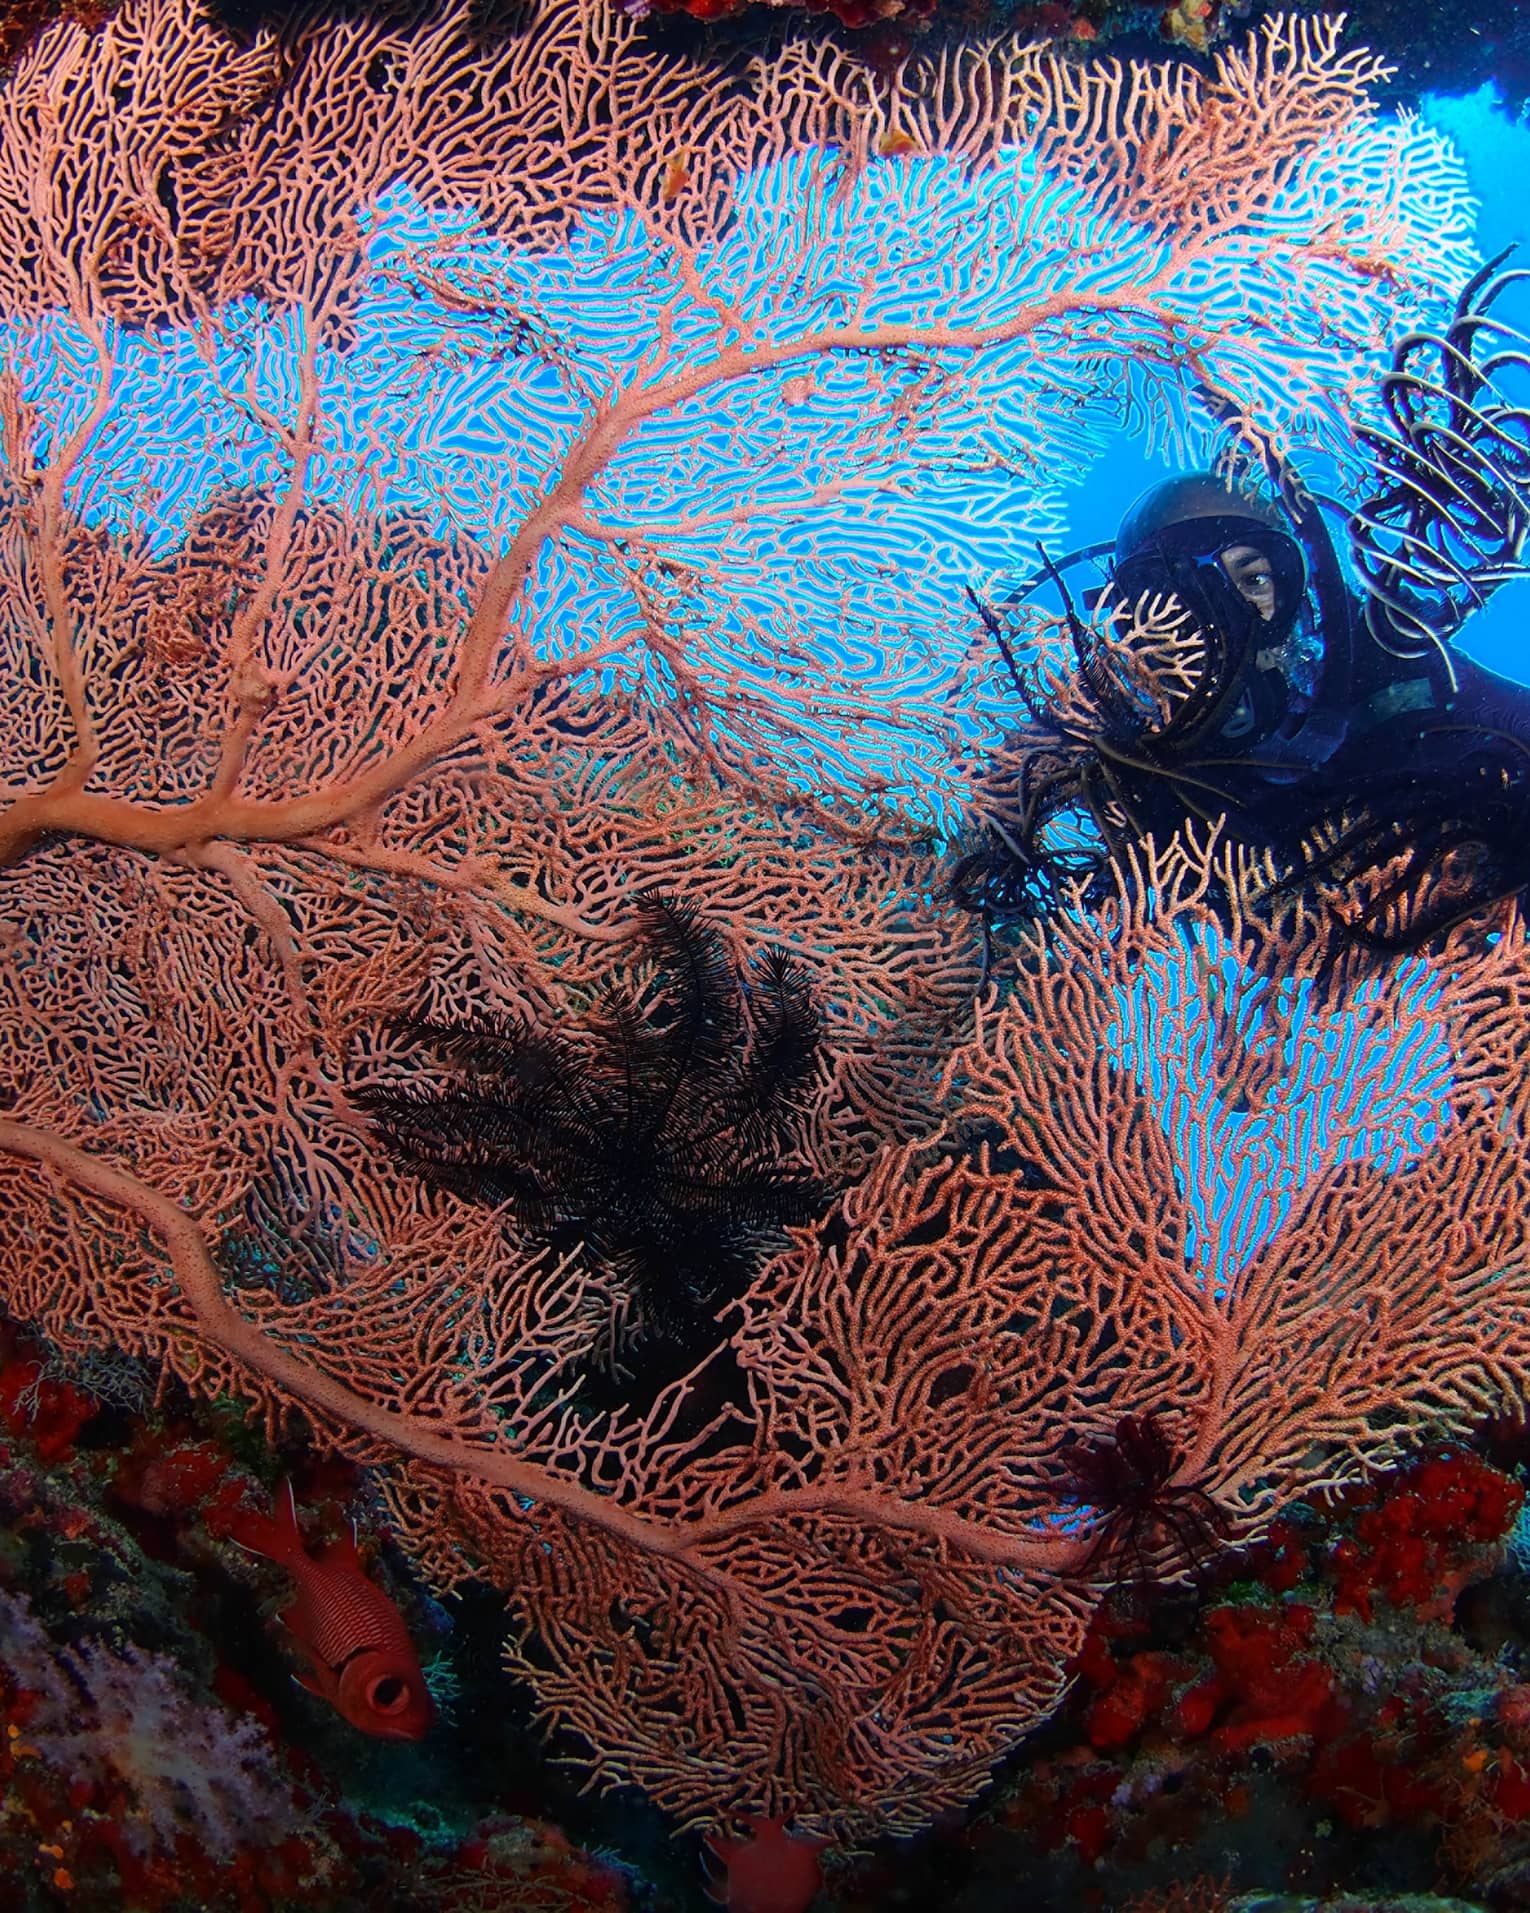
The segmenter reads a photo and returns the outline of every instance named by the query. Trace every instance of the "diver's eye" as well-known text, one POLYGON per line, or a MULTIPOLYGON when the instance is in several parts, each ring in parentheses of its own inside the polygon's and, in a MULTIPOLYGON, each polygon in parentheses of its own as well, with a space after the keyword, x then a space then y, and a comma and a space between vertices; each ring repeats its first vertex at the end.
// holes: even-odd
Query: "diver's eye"
POLYGON ((1235 545, 1224 549, 1217 555, 1221 568, 1240 596, 1256 609, 1262 619, 1268 622, 1273 618, 1276 606, 1277 584, 1273 566, 1267 553, 1252 545, 1235 545))
POLYGON ((408 1685, 395 1675, 385 1675, 372 1682, 367 1691, 368 1704, 378 1712, 386 1714, 398 1712, 408 1703, 408 1685))

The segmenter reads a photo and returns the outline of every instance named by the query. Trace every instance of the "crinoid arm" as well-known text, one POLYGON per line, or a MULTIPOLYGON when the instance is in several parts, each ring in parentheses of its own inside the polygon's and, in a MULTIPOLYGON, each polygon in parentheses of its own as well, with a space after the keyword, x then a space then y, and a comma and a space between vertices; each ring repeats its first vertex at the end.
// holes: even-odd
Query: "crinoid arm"
POLYGON ((626 1369, 635 1395, 667 1384, 723 1339, 716 1312, 744 1289, 787 1226, 809 1221, 832 1197, 805 1150, 804 1117, 819 1067, 823 1028, 806 969, 784 950, 768 948, 745 971, 735 971, 719 931, 691 906, 662 892, 640 895, 632 964, 608 983, 596 1012, 563 1030, 486 1014, 451 1022, 403 1018, 391 1027, 417 1049, 417 1073, 402 1080, 359 1086, 353 1097, 375 1120, 382 1145, 407 1170, 470 1201, 502 1206, 508 1228, 533 1248, 575 1257, 620 1294, 624 1324, 613 1340, 611 1369, 626 1369))
POLYGON ((1065 1471, 1058 1484, 1061 1499, 1085 1514, 1093 1525, 1081 1571, 1131 1587, 1139 1596, 1187 1579, 1199 1583, 1230 1540, 1231 1523, 1226 1513, 1200 1484, 1180 1478, 1184 1459, 1162 1411, 1120 1415, 1109 1435, 1070 1443, 1065 1451, 1065 1471))
POLYGON ((1510 285, 1530 283, 1530 270, 1504 270, 1502 253, 1467 284, 1450 325, 1441 332, 1415 331, 1400 339, 1382 389, 1387 426, 1360 431, 1359 440, 1374 462, 1377 489, 1352 515, 1349 527, 1353 560, 1366 588, 1364 620, 1372 636, 1388 650, 1406 658, 1435 654, 1491 592, 1512 578, 1530 575, 1530 339, 1492 311, 1510 285))

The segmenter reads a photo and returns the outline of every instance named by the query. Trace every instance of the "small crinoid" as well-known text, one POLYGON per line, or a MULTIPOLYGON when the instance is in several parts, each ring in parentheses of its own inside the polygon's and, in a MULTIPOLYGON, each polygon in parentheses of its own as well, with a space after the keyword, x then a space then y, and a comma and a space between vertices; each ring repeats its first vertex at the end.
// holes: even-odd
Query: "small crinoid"
POLYGON ((1120 1416, 1110 1437, 1071 1442, 1065 1452, 1065 1471, 1056 1487, 1062 1501, 1090 1515, 1094 1530, 1079 1573, 1106 1576, 1141 1592, 1188 1577, 1199 1585, 1211 1560, 1228 1544, 1230 1524, 1228 1515, 1200 1485, 1175 1479, 1185 1457, 1170 1435, 1162 1410, 1150 1410, 1144 1414, 1120 1416))
POLYGON ((555 1254, 575 1256, 614 1277, 626 1319, 587 1382, 591 1394, 637 1401, 675 1379, 723 1339, 715 1317, 724 1303, 740 1294, 786 1225, 808 1221, 830 1203, 831 1192, 806 1163, 801 1120, 820 1054, 820 1020, 803 969, 780 949, 768 950, 742 975, 728 964, 720 936, 693 909, 656 891, 639 897, 647 980, 608 985, 600 1013, 567 1031, 544 1030, 526 1019, 485 1016, 449 1023, 404 1018, 393 1027, 456 1070, 454 1081, 364 1086, 355 1100, 373 1115, 394 1158, 427 1180, 477 1202, 504 1206, 529 1240, 555 1254), (629 1372, 622 1391, 610 1386, 618 1368, 629 1372))

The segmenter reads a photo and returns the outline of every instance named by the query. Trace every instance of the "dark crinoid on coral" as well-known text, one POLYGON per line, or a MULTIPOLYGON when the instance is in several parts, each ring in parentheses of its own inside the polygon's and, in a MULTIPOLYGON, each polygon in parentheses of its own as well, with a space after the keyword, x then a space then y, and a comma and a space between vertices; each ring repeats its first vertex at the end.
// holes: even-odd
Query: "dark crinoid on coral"
MULTIPOLYGON (((646 978, 609 984, 598 1013, 566 1033, 519 1019, 485 1016, 452 1023, 402 1019, 395 1031, 427 1047, 454 1072, 452 1081, 369 1086, 357 1092, 396 1159, 434 1184, 478 1202, 507 1206, 524 1234, 553 1254, 576 1254, 614 1275, 627 1303, 628 1323, 609 1351, 611 1370, 626 1369, 626 1398, 650 1396, 722 1339, 716 1312, 743 1289, 788 1224, 806 1221, 826 1207, 833 1192, 808 1169, 802 1149, 802 1115, 822 1044, 820 1019, 803 968, 780 949, 767 950, 746 973, 733 970, 718 932, 690 907, 656 891, 639 897, 646 978)), ((611 1380, 591 1371, 592 1392, 611 1396, 611 1380)))
POLYGON ((1061 1500, 1093 1515, 1097 1525, 1079 1572, 1107 1575, 1140 1597, 1187 1576, 1199 1584, 1210 1563, 1228 1543, 1230 1523, 1226 1514, 1202 1487, 1175 1479, 1184 1460, 1159 1411, 1119 1417, 1112 1434, 1096 1441, 1071 1443, 1065 1453, 1066 1471, 1058 1484, 1061 1500))

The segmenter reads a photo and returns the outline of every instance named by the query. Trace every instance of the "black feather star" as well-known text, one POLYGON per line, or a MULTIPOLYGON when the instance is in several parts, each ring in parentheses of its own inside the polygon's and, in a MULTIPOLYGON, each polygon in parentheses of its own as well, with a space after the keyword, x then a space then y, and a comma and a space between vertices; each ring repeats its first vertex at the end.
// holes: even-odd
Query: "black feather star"
POLYGON ((456 1074, 450 1083, 379 1085, 357 1091, 396 1160, 432 1183, 474 1201, 507 1207, 526 1236, 558 1255, 573 1253, 615 1275, 636 1323, 614 1356, 638 1377, 626 1395, 653 1394, 721 1340, 715 1318, 722 1304, 741 1293, 785 1225, 807 1221, 827 1207, 833 1192, 802 1166, 801 1119, 820 1050, 821 1022, 803 968, 778 948, 767 951, 743 974, 731 969, 719 934, 694 909, 657 891, 639 897, 648 979, 643 984, 611 983, 597 1015, 567 1035, 515 1018, 485 1016, 454 1022, 402 1019, 394 1030, 429 1049, 456 1074))

